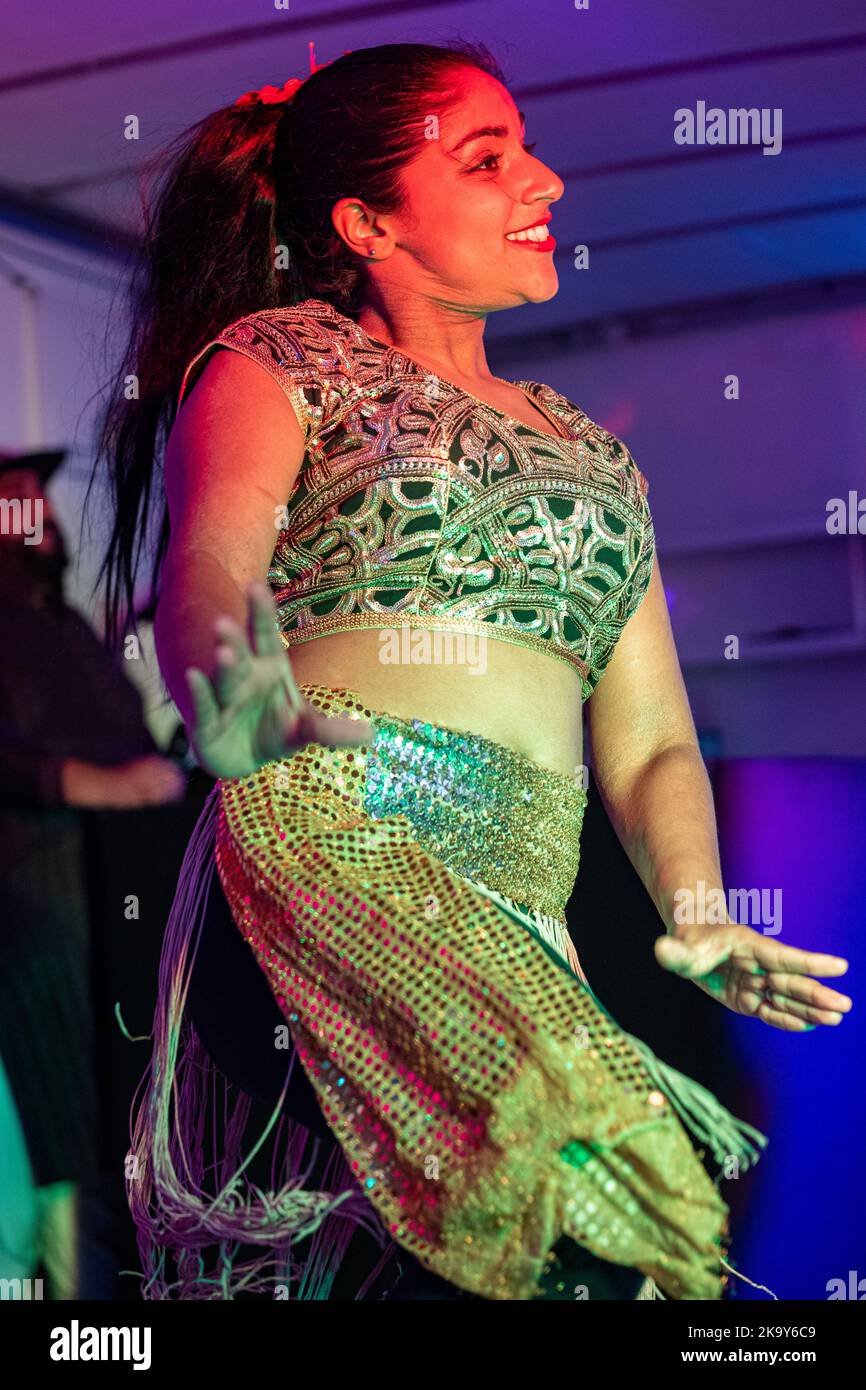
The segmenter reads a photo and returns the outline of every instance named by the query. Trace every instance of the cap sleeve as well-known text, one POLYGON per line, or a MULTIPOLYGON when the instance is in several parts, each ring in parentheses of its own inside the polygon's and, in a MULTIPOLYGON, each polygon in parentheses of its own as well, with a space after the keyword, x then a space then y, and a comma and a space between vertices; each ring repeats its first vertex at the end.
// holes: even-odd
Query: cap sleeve
POLYGON ((650 484, 648 479, 636 462, 628 445, 621 439, 599 426, 595 426, 595 435, 617 468, 622 470, 624 494, 634 508, 640 527, 636 542, 636 558, 626 582, 625 591, 628 602, 627 617, 631 617, 641 605, 650 585, 656 551, 656 540, 653 519, 648 497, 650 484))
POLYGON ((312 443, 326 421, 333 394, 328 388, 323 364, 331 359, 333 352, 330 334, 323 324, 297 308, 260 311, 232 323, 198 353, 187 367, 178 396, 178 409, 185 400, 213 352, 220 348, 231 349, 259 364, 279 385, 293 406, 304 436, 305 447, 312 443))
POLYGON ((632 604, 630 616, 637 611, 647 593, 652 575, 656 550, 656 540, 652 514, 648 499, 649 485, 648 479, 636 464, 629 451, 627 451, 629 463, 635 475, 640 495, 642 526, 637 558, 629 582, 632 604))

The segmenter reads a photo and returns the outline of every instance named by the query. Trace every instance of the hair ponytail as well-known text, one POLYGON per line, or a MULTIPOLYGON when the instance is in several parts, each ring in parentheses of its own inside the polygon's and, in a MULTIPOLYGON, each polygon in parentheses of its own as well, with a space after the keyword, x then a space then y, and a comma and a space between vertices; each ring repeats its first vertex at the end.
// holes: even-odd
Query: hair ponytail
POLYGON ((504 82, 503 74, 485 46, 456 41, 446 46, 396 44, 352 51, 313 72, 288 103, 238 103, 208 115, 167 148, 168 165, 148 213, 141 257, 132 278, 129 340, 104 410, 85 506, 102 471, 108 472, 112 534, 93 590, 105 576, 105 641, 116 652, 128 620, 134 626, 135 585, 143 556, 150 562, 150 608, 158 598, 159 573, 169 542, 169 521, 162 483, 162 456, 177 411, 177 396, 185 369, 198 351, 232 322, 250 313, 320 297, 351 316, 359 308, 367 269, 334 232, 329 213, 339 197, 357 196, 384 214, 402 207, 401 169, 420 149, 428 115, 444 111, 459 92, 461 68, 475 67, 504 82), (133 375, 138 392, 129 400, 125 387, 133 375))

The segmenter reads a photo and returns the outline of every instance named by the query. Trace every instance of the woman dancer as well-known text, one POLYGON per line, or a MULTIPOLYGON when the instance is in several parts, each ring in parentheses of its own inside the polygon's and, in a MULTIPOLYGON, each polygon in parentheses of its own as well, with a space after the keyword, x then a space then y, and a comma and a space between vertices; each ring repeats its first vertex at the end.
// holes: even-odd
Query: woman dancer
POLYGON ((160 592, 156 631, 161 668, 203 766, 218 779, 187 853, 164 947, 152 1069, 135 1125, 128 1196, 140 1230, 146 1297, 331 1296, 351 1232, 363 1226, 384 1252, 356 1296, 366 1297, 387 1264, 392 1297, 618 1297, 720 1298, 728 1275, 728 1210, 701 1157, 731 1172, 747 1166, 767 1140, 617 1026, 585 981, 563 917, 578 868, 583 807, 582 703, 588 702, 595 775, 620 836, 661 915, 657 958, 733 1009, 792 1032, 839 1021, 849 1002, 811 977, 845 973, 845 961, 790 948, 740 924, 677 923, 676 890, 721 887, 712 800, 668 625, 645 480, 625 447, 550 386, 491 375, 482 338, 487 313, 550 299, 558 289, 547 225, 564 184, 525 144, 523 119, 486 49, 399 44, 352 52, 282 88, 266 87, 203 120, 175 163, 149 229, 147 277, 123 374, 138 373, 141 399, 112 407, 103 441, 116 479, 117 521, 109 557, 111 628, 146 538, 153 465, 166 434, 163 519, 153 547, 160 592), (198 945, 213 941, 221 901, 277 1012, 241 1007, 243 969, 216 948, 193 1020, 186 1008, 198 945), (241 1055, 260 1020, 260 1067, 286 1077, 264 1133, 245 1138, 252 1097, 274 1099, 241 1055), (312 1170, 305 1143, 320 1130, 343 1169, 312 1170), (242 1088, 234 1108, 213 1105, 215 1070, 242 1088), (250 1175, 267 1152, 268 1182, 250 1175))

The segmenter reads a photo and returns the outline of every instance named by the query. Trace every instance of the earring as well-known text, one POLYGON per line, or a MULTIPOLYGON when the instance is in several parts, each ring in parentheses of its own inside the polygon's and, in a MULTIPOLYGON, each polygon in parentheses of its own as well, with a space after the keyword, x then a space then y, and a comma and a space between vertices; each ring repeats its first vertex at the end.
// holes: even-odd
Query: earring
POLYGON ((374 256, 375 254, 375 249, 371 247, 369 250, 369 255, 374 256))

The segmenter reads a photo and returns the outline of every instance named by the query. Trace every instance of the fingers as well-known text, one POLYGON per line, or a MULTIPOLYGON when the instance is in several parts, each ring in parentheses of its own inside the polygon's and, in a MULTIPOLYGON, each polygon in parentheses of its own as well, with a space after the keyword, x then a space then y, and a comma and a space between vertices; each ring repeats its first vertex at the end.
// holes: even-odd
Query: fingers
POLYGON ((694 951, 696 959, 711 962, 711 966, 729 958, 741 969, 749 973, 772 971, 795 975, 839 976, 846 973, 849 967, 847 960, 830 954, 806 951, 767 937, 751 928, 726 925, 710 931, 706 935, 686 944, 694 951), (729 943, 729 950, 724 949, 725 940, 729 943))
POLYGON ((811 952, 787 945, 755 933, 751 948, 755 960, 767 970, 791 972, 801 975, 833 977, 845 974, 848 969, 848 962, 843 958, 823 953, 811 952))
POLYGON ((840 1015, 849 1012, 853 1005, 851 998, 826 986, 811 978, 784 972, 772 971, 765 977, 767 997, 773 997, 777 995, 795 1000, 819 1010, 840 1015))
POLYGON ((283 644, 280 637, 276 608, 271 591, 268 586, 260 581, 252 581, 248 589, 251 645, 258 655, 279 655, 283 650, 283 644))
POLYGON ((842 1021, 843 1016, 842 1012, 821 1009, 773 991, 768 991, 762 1000, 757 1015, 764 1020, 768 1014, 781 1014, 802 1020, 815 1026, 819 1025, 836 1026, 842 1021))
POLYGON ((191 666, 184 671, 191 699, 194 718, 194 733, 199 736, 206 734, 217 724, 219 716, 219 705, 209 679, 200 669, 191 666))
POLYGON ((249 645, 244 631, 238 623, 228 615, 221 615, 214 622, 214 632, 217 643, 216 650, 216 670, 214 680, 218 700, 223 707, 231 703, 241 685, 250 672, 252 661, 249 645))
POLYGON ((737 1003, 738 1011, 747 1016, 761 1018, 761 1006, 766 1003, 765 995, 756 991, 750 981, 750 985, 741 987, 737 1003))
POLYGON ((249 586, 251 644, 257 656, 283 658, 285 663, 284 680, 288 701, 291 709, 297 711, 301 709, 303 700, 294 677, 287 651, 281 637, 275 603, 270 588, 261 581, 253 581, 249 586))
POLYGON ((838 1026, 852 1005, 852 1001, 816 981, 796 975, 771 972, 754 978, 740 992, 740 1001, 760 1020, 789 1031, 812 1031, 817 1025, 838 1026))
POLYGON ((751 929, 726 927, 689 941, 667 936, 658 938, 655 944, 655 955, 661 965, 685 978, 697 978, 702 987, 717 994, 723 993, 725 976, 729 983, 736 979, 736 1005, 729 1005, 770 1025, 791 1032, 811 1031, 819 1025, 837 1026, 853 1005, 849 997, 809 977, 807 972, 834 975, 846 973, 849 964, 843 958, 805 951, 763 938, 751 929), (719 982, 714 981, 713 970, 726 962, 726 972, 718 972, 719 982))
POLYGON ((292 741, 318 743, 331 748, 363 746, 373 741, 374 731, 371 725, 365 721, 344 717, 328 716, 310 706, 305 706, 301 713, 296 727, 292 732, 292 741))
POLYGON ((784 1031, 800 1033, 814 1030, 816 1024, 808 1022, 782 1009, 776 1008, 765 999, 761 1004, 756 1015, 761 1021, 784 1031))

